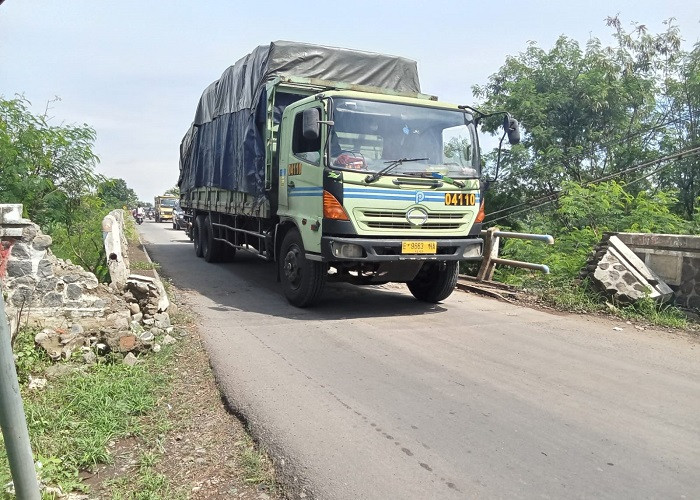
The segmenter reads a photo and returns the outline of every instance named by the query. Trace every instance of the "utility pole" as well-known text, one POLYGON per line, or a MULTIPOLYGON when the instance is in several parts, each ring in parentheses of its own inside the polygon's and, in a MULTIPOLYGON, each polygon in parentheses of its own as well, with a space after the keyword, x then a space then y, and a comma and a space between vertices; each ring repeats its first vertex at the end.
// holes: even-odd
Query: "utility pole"
POLYGON ((12 350, 10 332, 6 317, 4 299, 0 288, 0 427, 1 427, 16 495, 19 500, 40 500, 40 494, 23 406, 15 366, 12 350))

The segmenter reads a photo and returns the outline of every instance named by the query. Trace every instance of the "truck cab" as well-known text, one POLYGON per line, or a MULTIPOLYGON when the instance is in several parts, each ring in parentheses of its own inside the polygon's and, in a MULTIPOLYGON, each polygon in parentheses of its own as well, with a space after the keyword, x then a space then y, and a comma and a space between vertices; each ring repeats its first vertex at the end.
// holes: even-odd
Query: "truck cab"
POLYGON ((279 129, 278 215, 282 227, 299 234, 300 242, 280 247, 281 278, 288 288, 296 286, 299 295, 304 293, 302 273, 315 274, 312 267, 319 267, 321 275, 329 268, 327 279, 365 284, 377 284, 393 281, 406 282, 416 298, 432 302, 443 300, 455 286, 459 261, 481 258, 482 248, 478 217, 481 199, 478 145, 473 115, 457 106, 437 102, 429 96, 406 97, 382 93, 328 91, 301 100, 285 108, 279 129))

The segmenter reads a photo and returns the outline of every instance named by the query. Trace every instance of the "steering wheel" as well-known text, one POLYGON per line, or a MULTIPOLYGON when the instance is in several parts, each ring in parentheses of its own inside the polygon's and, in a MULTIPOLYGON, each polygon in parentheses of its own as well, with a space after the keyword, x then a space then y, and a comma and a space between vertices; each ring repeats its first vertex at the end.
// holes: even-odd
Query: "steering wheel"
POLYGON ((360 151, 350 150, 341 150, 340 154, 336 158, 333 163, 336 166, 341 166, 345 168, 352 169, 367 169, 367 164, 366 160, 364 156, 360 151))

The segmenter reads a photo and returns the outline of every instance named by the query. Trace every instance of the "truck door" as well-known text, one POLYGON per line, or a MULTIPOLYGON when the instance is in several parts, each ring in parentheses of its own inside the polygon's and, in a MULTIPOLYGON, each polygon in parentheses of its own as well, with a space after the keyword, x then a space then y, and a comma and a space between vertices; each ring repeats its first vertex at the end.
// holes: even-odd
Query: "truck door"
POLYGON ((294 219, 302 234, 305 246, 308 251, 320 251, 320 225, 322 218, 323 183, 322 150, 322 137, 312 140, 305 139, 302 132, 303 111, 310 108, 317 108, 321 117, 322 110, 319 101, 295 107, 290 106, 285 110, 280 129, 279 174, 279 215, 286 215, 294 219))

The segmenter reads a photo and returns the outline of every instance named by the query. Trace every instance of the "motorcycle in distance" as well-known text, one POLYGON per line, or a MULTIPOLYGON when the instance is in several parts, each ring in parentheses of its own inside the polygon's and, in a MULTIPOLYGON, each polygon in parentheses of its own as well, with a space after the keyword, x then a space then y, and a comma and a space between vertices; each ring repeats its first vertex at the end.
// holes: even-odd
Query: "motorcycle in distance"
POLYGON ((138 225, 141 225, 144 221, 144 215, 142 214, 137 213, 134 217, 138 225))

